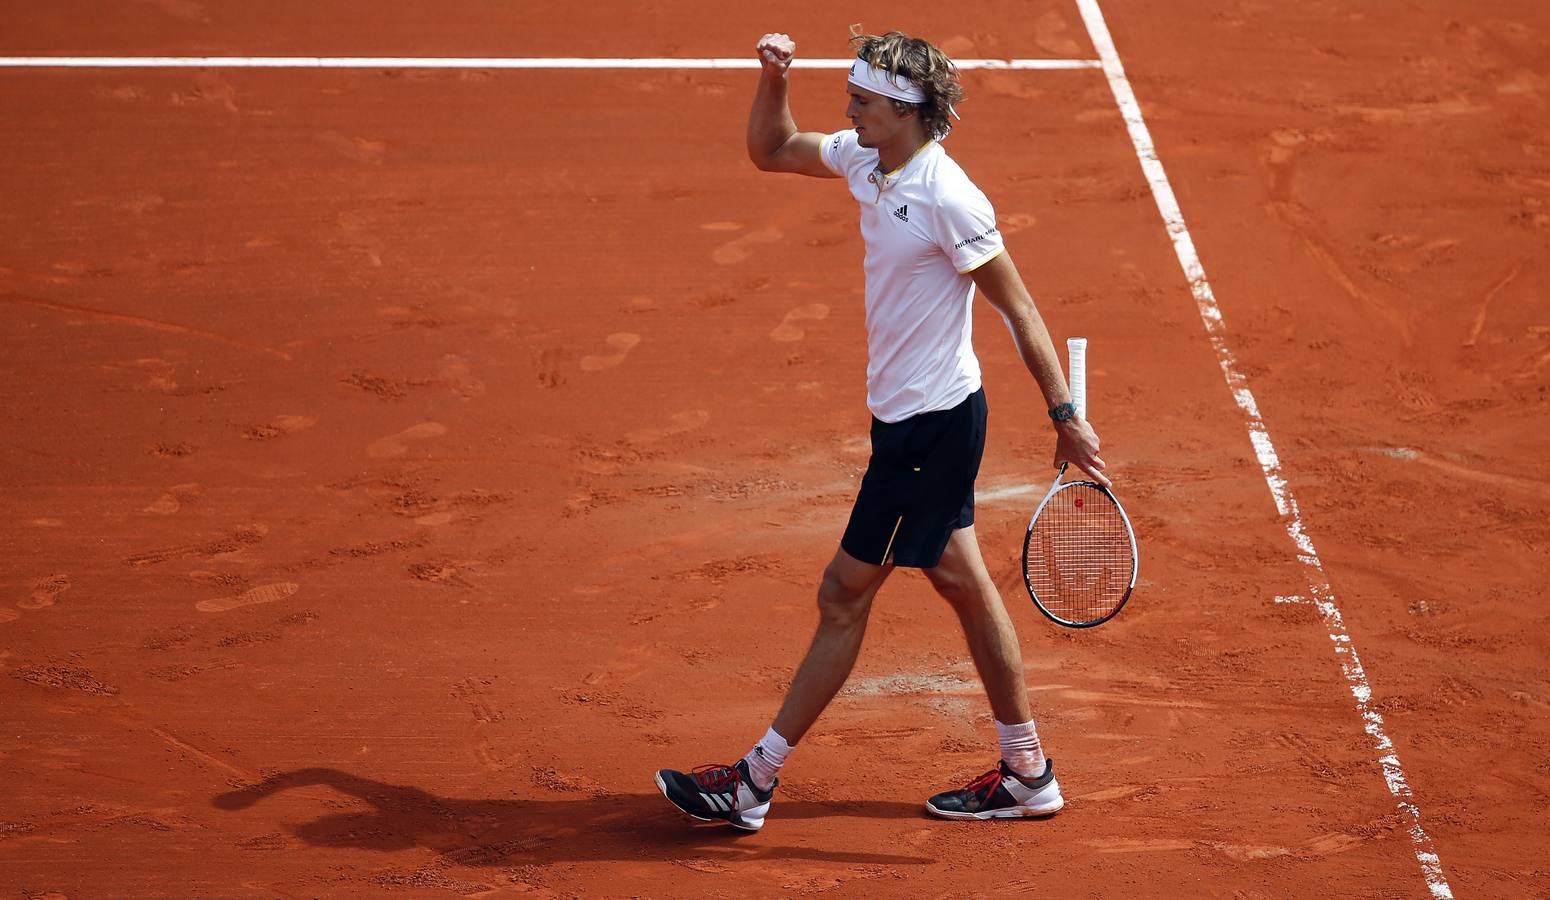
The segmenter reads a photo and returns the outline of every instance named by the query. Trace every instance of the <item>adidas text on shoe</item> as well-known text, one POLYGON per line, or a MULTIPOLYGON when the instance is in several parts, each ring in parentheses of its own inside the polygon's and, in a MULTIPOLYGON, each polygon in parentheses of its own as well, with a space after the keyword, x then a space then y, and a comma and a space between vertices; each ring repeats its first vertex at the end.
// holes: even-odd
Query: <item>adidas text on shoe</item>
POLYGON ((760 790, 754 785, 745 760, 740 760, 735 766, 717 765, 699 767, 689 773, 666 769, 657 771, 655 778, 657 786, 664 796, 680 810, 696 820, 707 822, 725 822, 740 830, 757 831, 763 826, 778 780, 767 790, 760 790))
POLYGON ((1063 798, 1054 775, 1052 761, 1047 761, 1043 774, 1035 779, 1025 779, 1015 774, 1003 761, 997 768, 977 778, 963 788, 938 794, 927 800, 926 807, 931 814, 947 818, 987 820, 994 818, 1043 817, 1053 815, 1064 806, 1063 798))

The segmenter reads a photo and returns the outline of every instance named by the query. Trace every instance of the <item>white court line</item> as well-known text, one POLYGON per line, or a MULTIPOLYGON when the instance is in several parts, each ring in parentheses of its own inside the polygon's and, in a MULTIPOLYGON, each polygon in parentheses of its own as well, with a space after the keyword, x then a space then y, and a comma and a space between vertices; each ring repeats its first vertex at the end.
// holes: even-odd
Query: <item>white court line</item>
POLYGON ((1112 91, 1123 116, 1136 153, 1193 294, 1229 388, 1248 421, 1249 436, 1278 511, 1303 563, 1311 596, 1322 617, 1367 734, 1373 738, 1386 784, 1406 820, 1414 852, 1432 896, 1444 900, 1453 896, 1432 841, 1423 828, 1420 815, 1393 744, 1383 730, 1383 718, 1372 705, 1372 691, 1318 555, 1304 527, 1297 502, 1286 481, 1263 418, 1226 341, 1226 326, 1174 194, 1168 181, 1100 9, 1097 0, 1076 0, 1112 91))
MULTIPOLYGON (((416 68, 437 69, 757 69, 761 64, 757 58, 544 58, 504 57, 482 58, 438 57, 0 57, 0 68, 239 68, 392 69, 416 68)), ((964 59, 953 61, 959 69, 1028 70, 1056 70, 1101 68, 1099 60, 1059 59, 964 59)), ((797 68, 828 69, 848 69, 855 59, 798 59, 792 63, 797 68)))

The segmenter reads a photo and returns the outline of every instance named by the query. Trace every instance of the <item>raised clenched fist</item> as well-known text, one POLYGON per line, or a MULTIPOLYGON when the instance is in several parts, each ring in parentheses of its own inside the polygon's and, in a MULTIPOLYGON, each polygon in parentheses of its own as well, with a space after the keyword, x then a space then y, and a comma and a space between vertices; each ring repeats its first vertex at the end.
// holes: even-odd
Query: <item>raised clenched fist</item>
POLYGON ((770 33, 763 36, 756 45, 756 49, 766 70, 776 72, 785 72, 795 53, 795 42, 785 33, 770 33))

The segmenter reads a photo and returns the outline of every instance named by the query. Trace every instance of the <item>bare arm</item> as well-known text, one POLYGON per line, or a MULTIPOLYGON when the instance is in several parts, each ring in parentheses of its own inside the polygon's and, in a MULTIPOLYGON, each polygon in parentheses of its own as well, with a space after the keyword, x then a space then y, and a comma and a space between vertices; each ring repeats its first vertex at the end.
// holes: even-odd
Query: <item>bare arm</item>
MULTIPOLYGON (((1020 357, 1038 384, 1048 408, 1072 401, 1069 388, 1054 345, 1033 301, 1007 252, 1003 253, 971 272, 979 291, 1007 322, 1020 357)), ((1057 434, 1055 465, 1064 460, 1076 465, 1101 484, 1110 485, 1110 480, 1102 473, 1107 464, 1098 456, 1099 439, 1084 417, 1074 417, 1068 421, 1053 423, 1057 434)))
POLYGON ((787 35, 775 33, 762 36, 756 47, 763 65, 749 118, 747 133, 747 148, 750 159, 762 171, 787 172, 827 178, 839 177, 822 162, 820 151, 823 135, 815 132, 798 132, 788 106, 788 70, 795 51, 795 44, 787 35))

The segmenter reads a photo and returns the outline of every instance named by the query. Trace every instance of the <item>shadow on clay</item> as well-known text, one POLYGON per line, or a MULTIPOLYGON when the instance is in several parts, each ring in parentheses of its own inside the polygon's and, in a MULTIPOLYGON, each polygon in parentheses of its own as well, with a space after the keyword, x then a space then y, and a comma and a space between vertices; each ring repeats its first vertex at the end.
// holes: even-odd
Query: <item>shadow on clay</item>
MULTIPOLYGON (((370 805, 372 810, 328 815, 290 828, 298 838, 314 846, 393 851, 419 846, 440 854, 447 861, 472 867, 605 860, 637 860, 654 853, 665 859, 681 859, 687 852, 726 862, 766 859, 796 859, 877 865, 926 865, 938 861, 928 857, 783 846, 756 846, 745 833, 726 827, 693 827, 657 793, 608 794, 570 800, 464 799, 439 796, 419 789, 377 781, 330 768, 308 768, 277 774, 250 786, 218 795, 211 802, 218 808, 235 812, 283 791, 323 785, 370 805)), ((773 811, 781 820, 840 817, 922 819, 924 815, 920 805, 896 802, 829 802, 795 800, 778 802, 773 811)))

